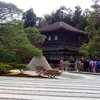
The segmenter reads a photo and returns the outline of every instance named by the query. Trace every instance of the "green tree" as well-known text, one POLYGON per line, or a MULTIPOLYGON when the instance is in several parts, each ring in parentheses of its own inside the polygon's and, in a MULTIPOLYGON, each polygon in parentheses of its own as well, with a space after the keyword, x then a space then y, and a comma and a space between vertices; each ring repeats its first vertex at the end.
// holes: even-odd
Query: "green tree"
POLYGON ((31 42, 31 44, 37 46, 39 44, 43 43, 46 37, 45 35, 41 35, 40 33, 36 28, 28 27, 29 28, 25 28, 24 31, 26 33, 27 33, 28 38, 31 42))
MULTIPOLYGON (((79 20, 77 24, 76 23, 75 27, 81 30, 85 31, 85 26, 86 28, 89 24, 87 20, 89 15, 88 13, 89 9, 85 9, 85 11, 83 12, 84 13, 79 16, 79 20)), ((76 20, 77 20, 77 19, 76 18, 76 20)))
POLYGON ((75 26, 79 23, 82 11, 81 7, 80 6, 76 6, 75 9, 74 13, 73 14, 72 20, 73 24, 72 26, 77 27, 75 26))
MULTIPOLYGON (((90 41, 91 39, 94 35, 100 35, 100 5, 96 3, 90 7, 94 8, 93 9, 93 11, 89 11, 90 15, 88 19, 89 26, 86 27, 86 31, 88 31, 89 36, 88 34, 90 41)), ((96 1, 95 0, 95 2, 96 2, 96 1)))
POLYGON ((18 18, 19 15, 22 14, 22 10, 18 8, 17 7, 17 6, 11 3, 7 3, 2 1, 0 1, 0 22, 5 22, 10 20, 10 21, 16 18, 18 18))
POLYGON ((37 26, 36 25, 36 14, 35 14, 33 9, 31 7, 28 11, 27 9, 27 12, 23 14, 22 20, 24 20, 24 28, 31 27, 37 26))
POLYGON ((84 31, 86 26, 88 26, 88 24, 87 17, 88 19, 87 9, 86 11, 82 13, 82 10, 80 6, 76 6, 75 9, 75 10, 74 12, 71 8, 67 8, 64 6, 60 6, 60 8, 59 8, 55 11, 54 11, 50 14, 45 14, 43 18, 38 18, 40 17, 37 18, 38 22, 37 28, 38 27, 39 28, 44 27, 51 24, 56 22, 59 21, 63 21, 68 24, 79 29, 84 31))
POLYGON ((22 74, 25 72, 25 71, 31 69, 25 64, 18 64, 17 63, 16 68, 19 69, 21 75, 22 74))
POLYGON ((24 31, 22 25, 23 27, 23 22, 21 21, 16 21, 14 22, 16 23, 12 22, 14 24, 11 24, 6 27, 2 30, 0 30, 0 40, 1 38, 0 45, 0 51, 2 51, 1 54, 2 58, 0 58, 1 61, 7 62, 16 61, 16 60, 21 62, 25 62, 23 63, 30 61, 30 59, 34 56, 42 56, 42 51, 37 48, 31 44, 28 38, 27 39, 27 35, 24 31))
POLYGON ((100 58, 100 36, 94 35, 96 36, 93 36, 91 41, 86 44, 85 42, 85 44, 81 46, 81 53, 85 54, 85 57, 89 58, 87 57, 92 58, 97 58, 95 57, 100 58))
POLYGON ((84 53, 86 57, 90 57, 94 58, 95 57, 100 57, 100 48, 99 50, 100 42, 100 5, 98 4, 98 0, 94 0, 94 5, 90 6, 94 9, 91 11, 89 11, 89 16, 88 20, 89 26, 86 27, 86 29, 88 36, 89 42, 82 45, 80 51, 84 53))
POLYGON ((5 74, 9 73, 12 68, 12 66, 8 64, 4 63, 0 63, 0 74, 5 74))
POLYGON ((43 18, 39 18, 37 19, 38 21, 38 25, 40 26, 36 26, 40 28, 48 25, 54 23, 58 21, 63 21, 69 24, 71 24, 71 20, 72 10, 69 8, 64 7, 66 6, 61 6, 61 7, 56 10, 57 11, 52 11, 51 14, 45 14, 43 18))

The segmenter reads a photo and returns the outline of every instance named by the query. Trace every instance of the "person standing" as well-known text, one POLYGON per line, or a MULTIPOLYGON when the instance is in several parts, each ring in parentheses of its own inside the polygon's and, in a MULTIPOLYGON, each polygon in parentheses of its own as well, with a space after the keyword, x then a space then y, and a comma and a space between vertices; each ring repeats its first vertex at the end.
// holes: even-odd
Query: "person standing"
POLYGON ((60 60, 60 70, 64 71, 64 59, 62 57, 60 60))
POLYGON ((88 71, 89 67, 89 61, 86 59, 84 59, 83 63, 84 63, 83 67, 83 71, 88 72, 89 70, 88 71))
POLYGON ((93 72, 93 67, 92 69, 93 61, 94 60, 90 59, 89 64, 89 72, 93 72))
POLYGON ((92 72, 96 72, 95 68, 97 64, 95 59, 93 59, 92 63, 93 61, 92 65, 93 63, 92 68, 92 72))
POLYGON ((89 63, 90 67, 90 72, 95 72, 95 68, 97 64, 95 59, 92 60, 91 59, 89 63))
POLYGON ((81 60, 78 61, 78 67, 77 65, 78 72, 83 71, 83 67, 84 63, 81 62, 81 60))
POLYGON ((100 73, 100 58, 98 61, 98 73, 100 73))
POLYGON ((75 68, 75 60, 72 55, 71 57, 70 55, 69 62, 71 63, 70 66, 71 68, 75 68))

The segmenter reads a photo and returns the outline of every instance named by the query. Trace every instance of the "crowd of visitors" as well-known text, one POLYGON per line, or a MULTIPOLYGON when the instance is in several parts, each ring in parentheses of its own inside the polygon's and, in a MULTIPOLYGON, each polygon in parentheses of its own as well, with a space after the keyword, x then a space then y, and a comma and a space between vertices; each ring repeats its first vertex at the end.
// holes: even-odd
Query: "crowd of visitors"
POLYGON ((77 64, 77 67, 78 71, 91 72, 93 72, 100 73, 100 59, 80 59, 77 64))
MULTIPOLYGON (((69 61, 70 64, 71 62, 70 67, 71 68, 76 68, 80 73, 80 71, 89 72, 93 72, 100 73, 100 59, 94 58, 96 59, 85 59, 83 56, 80 60, 76 60, 73 56, 70 56, 69 61)), ((62 59, 60 59, 60 69, 63 70, 64 70, 64 66, 65 68, 64 64, 64 60, 62 59)))

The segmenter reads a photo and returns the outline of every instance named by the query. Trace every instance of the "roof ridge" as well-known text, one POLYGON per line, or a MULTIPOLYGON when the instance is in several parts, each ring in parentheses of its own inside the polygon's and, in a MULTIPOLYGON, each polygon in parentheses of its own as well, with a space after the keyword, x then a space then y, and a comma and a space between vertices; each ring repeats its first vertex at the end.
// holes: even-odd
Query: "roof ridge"
POLYGON ((37 29, 41 32, 44 32, 57 30, 62 29, 73 32, 84 34, 85 32, 74 27, 64 22, 60 21, 61 22, 56 22, 54 23, 39 29, 37 29))

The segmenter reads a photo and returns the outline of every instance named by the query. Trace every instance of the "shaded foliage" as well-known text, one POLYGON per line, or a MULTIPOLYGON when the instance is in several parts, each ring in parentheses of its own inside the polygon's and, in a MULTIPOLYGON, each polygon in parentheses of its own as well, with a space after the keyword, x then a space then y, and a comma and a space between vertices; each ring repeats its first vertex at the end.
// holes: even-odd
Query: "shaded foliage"
POLYGON ((71 8, 66 8, 65 6, 61 6, 60 8, 55 11, 54 11, 50 14, 46 14, 45 13, 44 18, 39 18, 38 16, 38 23, 37 27, 39 28, 49 25, 58 21, 63 21, 68 24, 81 30, 85 30, 85 27, 88 26, 87 17, 87 13, 83 12, 85 13, 82 13, 82 10, 80 6, 76 6, 75 8, 76 8, 74 12, 71 8))
POLYGON ((22 20, 24 20, 24 28, 30 27, 34 27, 36 24, 36 15, 31 7, 30 9, 26 11, 27 12, 23 14, 22 20))

